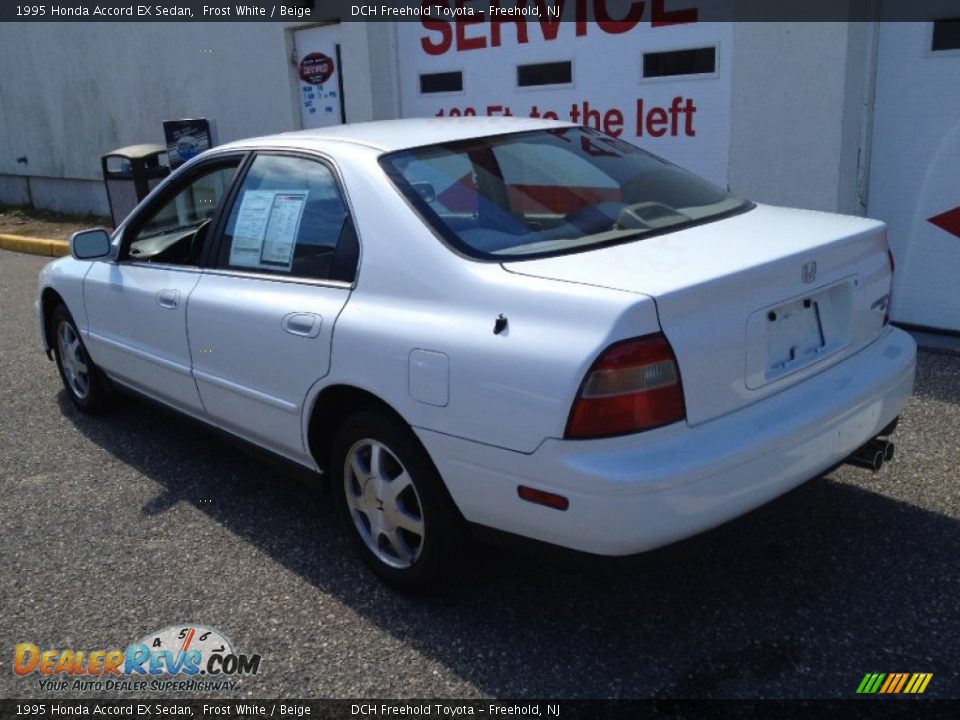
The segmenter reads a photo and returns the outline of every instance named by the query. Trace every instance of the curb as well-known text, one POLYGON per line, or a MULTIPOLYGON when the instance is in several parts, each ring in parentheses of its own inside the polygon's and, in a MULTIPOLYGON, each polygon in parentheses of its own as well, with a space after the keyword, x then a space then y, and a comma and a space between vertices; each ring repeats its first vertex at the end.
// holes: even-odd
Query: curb
POLYGON ((57 257, 69 255, 69 243, 64 240, 46 239, 7 234, 0 234, 0 249, 30 254, 57 257))

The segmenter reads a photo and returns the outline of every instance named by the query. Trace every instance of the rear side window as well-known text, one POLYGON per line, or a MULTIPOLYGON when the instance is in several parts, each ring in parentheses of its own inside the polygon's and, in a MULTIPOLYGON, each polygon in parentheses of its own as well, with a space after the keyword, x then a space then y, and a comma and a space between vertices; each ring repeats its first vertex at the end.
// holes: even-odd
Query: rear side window
POLYGON ((356 240, 347 210, 332 170, 321 162, 306 158, 286 156, 260 155, 253 162, 236 195, 227 223, 217 263, 220 268, 316 279, 352 280, 353 268, 346 269, 343 264, 347 255, 353 255, 349 246, 356 240))

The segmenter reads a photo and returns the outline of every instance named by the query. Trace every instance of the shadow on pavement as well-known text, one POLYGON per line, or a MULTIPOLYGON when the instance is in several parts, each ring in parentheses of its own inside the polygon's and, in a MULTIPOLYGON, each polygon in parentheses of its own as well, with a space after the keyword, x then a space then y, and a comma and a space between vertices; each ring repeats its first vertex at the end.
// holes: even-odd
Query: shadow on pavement
POLYGON ((63 413, 90 439, 164 488, 142 511, 155 515, 185 501, 380 627, 483 690, 502 697, 637 697, 655 690, 663 697, 850 697, 865 672, 934 672, 938 697, 959 696, 960 528, 955 520, 829 478, 812 481, 771 504, 710 533, 632 562, 601 563, 592 567, 520 555, 481 545, 472 549, 457 585, 437 596, 407 597, 385 589, 357 563, 343 563, 341 555, 353 552, 340 529, 329 495, 294 482, 281 470, 241 452, 220 437, 155 406, 129 401, 107 417, 80 417, 61 392, 63 413), (200 498, 217 496, 215 504, 200 504, 200 498))

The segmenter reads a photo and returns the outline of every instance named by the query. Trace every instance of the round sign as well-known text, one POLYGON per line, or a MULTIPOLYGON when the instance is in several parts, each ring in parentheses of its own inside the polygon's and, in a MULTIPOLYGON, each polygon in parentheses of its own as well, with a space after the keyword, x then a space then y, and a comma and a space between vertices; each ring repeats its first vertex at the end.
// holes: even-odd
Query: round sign
POLYGON ((333 59, 322 53, 310 53, 303 58, 299 66, 299 75, 301 80, 309 84, 318 85, 327 81, 332 75, 334 71, 334 63, 333 59))

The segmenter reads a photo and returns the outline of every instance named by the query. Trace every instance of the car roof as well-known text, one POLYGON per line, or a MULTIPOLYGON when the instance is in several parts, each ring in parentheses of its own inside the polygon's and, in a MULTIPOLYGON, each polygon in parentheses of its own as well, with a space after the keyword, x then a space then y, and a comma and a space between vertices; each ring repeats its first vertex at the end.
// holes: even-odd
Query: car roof
POLYGON ((276 146, 309 148, 332 141, 359 144, 385 152, 479 137, 518 132, 573 126, 573 123, 529 118, 499 117, 463 117, 459 118, 417 118, 354 123, 245 139, 228 144, 220 148, 240 148, 276 146))

